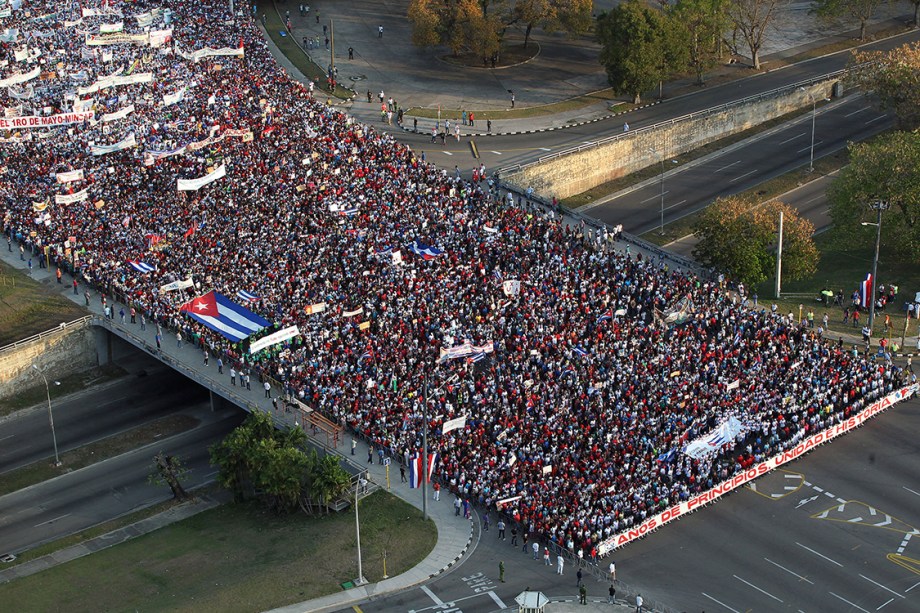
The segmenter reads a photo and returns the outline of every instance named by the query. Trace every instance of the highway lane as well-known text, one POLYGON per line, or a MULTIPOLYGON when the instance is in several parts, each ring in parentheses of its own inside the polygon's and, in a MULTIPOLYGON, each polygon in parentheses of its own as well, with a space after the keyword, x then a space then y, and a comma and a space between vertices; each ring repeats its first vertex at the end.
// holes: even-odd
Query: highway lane
MULTIPOLYGON (((677 611, 735 612, 816 611, 897 613, 920 610, 920 532, 905 543, 906 533, 920 526, 920 476, 915 472, 920 456, 914 433, 920 428, 920 401, 912 400, 895 407, 852 432, 717 502, 613 553, 620 581, 677 611)), ((497 539, 494 524, 491 531, 482 533, 467 561, 418 589, 360 604, 364 612, 417 611, 497 611, 528 586, 552 596, 574 598, 577 593, 573 568, 567 566, 562 577, 528 554, 497 539), (497 567, 500 560, 506 562, 506 583, 498 582, 497 567)), ((588 597, 605 597, 607 584, 588 578, 588 597)))
POLYGON ((169 498, 171 494, 168 488, 147 484, 147 477, 152 467, 152 456, 160 450, 179 456, 190 470, 186 486, 190 488, 211 481, 216 471, 209 463, 208 446, 224 437, 244 419, 245 413, 237 408, 228 408, 212 414, 205 403, 194 407, 196 416, 204 420, 199 427, 163 441, 84 468, 43 483, 0 497, 0 553, 17 553, 169 498))
MULTIPOLYGON (((482 157, 477 161, 471 155, 466 136, 459 145, 454 139, 447 139, 446 145, 430 143, 430 136, 406 132, 398 127, 387 128, 362 111, 360 106, 355 107, 356 113, 378 129, 385 128, 399 140, 417 151, 425 151, 427 160, 450 170, 456 165, 466 172, 483 162, 490 171, 500 167, 529 162, 548 154, 622 133, 625 120, 633 130, 642 127, 758 94, 845 68, 850 55, 849 50, 832 54, 712 87, 706 87, 621 116, 585 125, 547 132, 501 136, 480 136, 475 139, 482 157)), ((920 39, 920 30, 913 30, 895 37, 863 46, 861 50, 889 50, 920 39)), ((496 121, 496 131, 501 128, 496 121)))
MULTIPOLYGON (((728 148, 706 159, 668 169, 674 161, 667 161, 664 182, 665 224, 704 208, 715 198, 740 192, 809 163, 811 113, 748 140, 746 145, 736 148, 728 148)), ((893 118, 872 108, 863 96, 855 95, 823 108, 817 116, 815 138, 815 159, 820 158, 846 147, 849 142, 863 140, 891 127, 893 118)), ((661 215, 661 183, 655 179, 628 193, 612 199, 604 199, 579 210, 584 213, 611 224, 622 223, 626 231, 638 234, 659 227, 661 215)), ((818 228, 827 225, 826 206, 823 210, 818 199, 808 203, 814 210, 814 220, 818 228)))
MULTIPOLYGON (((189 405, 206 401, 208 391, 164 365, 149 360, 141 375, 135 372, 98 389, 94 388, 52 401, 53 411, 59 454, 100 439, 174 413, 189 405)), ((0 424, 0 474, 53 456, 53 448, 47 412, 43 406, 37 410, 16 412, 0 424)))

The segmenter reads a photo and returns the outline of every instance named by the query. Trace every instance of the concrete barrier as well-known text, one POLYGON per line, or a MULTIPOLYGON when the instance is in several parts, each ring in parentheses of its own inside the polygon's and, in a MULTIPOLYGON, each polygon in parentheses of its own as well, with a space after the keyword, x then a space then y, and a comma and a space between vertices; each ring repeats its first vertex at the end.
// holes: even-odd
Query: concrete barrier
POLYGON ((843 71, 797 83, 639 129, 628 131, 591 143, 543 157, 532 163, 500 169, 502 182, 523 191, 529 188, 546 197, 567 198, 658 163, 662 159, 671 158, 811 105, 812 101, 830 97, 843 71))

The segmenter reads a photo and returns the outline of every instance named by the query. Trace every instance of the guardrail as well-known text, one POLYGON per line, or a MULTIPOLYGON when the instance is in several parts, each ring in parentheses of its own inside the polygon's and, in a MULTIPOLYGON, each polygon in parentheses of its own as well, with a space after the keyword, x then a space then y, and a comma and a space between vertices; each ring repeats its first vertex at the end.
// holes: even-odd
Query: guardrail
POLYGON ((544 163, 551 160, 596 148, 604 144, 625 138, 631 138, 635 135, 656 130, 682 122, 718 113, 735 106, 773 96, 782 92, 809 86, 836 78, 847 72, 845 68, 834 72, 825 74, 739 99, 716 106, 677 117, 625 132, 609 136, 602 139, 542 156, 531 162, 511 165, 499 169, 500 176, 544 163))
POLYGON ((68 322, 61 323, 58 327, 48 330, 4 346, 0 348, 0 353, 11 351, 18 349, 24 345, 40 340, 69 329, 77 329, 88 325, 93 316, 88 315, 78 319, 68 322))

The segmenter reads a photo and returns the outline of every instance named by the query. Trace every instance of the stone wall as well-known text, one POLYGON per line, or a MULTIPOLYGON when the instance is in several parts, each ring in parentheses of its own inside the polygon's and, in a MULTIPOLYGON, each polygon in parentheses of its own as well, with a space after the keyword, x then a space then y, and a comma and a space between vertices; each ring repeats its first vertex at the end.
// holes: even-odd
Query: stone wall
POLYGON ((806 87, 804 92, 794 87, 715 109, 711 112, 701 112, 690 117, 626 132, 598 145, 582 147, 570 154, 550 158, 504 174, 501 180, 522 190, 533 188, 535 192, 549 199, 553 197, 566 198, 579 194, 600 185, 658 163, 663 158, 668 159, 797 110, 808 107, 812 104, 809 94, 818 101, 831 96, 836 78, 806 87))
POLYGON ((0 398, 5 398, 22 389, 44 385, 40 375, 31 367, 33 363, 44 371, 50 384, 56 379, 97 366, 100 362, 97 351, 98 333, 86 320, 44 333, 32 339, 10 346, 0 353, 0 398))

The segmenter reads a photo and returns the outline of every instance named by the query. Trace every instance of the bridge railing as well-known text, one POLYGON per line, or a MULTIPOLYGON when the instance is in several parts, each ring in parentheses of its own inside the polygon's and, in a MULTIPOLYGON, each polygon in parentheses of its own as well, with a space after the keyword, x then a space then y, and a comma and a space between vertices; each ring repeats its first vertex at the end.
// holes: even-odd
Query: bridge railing
POLYGON ((0 353, 17 350, 23 346, 55 335, 67 330, 79 329, 90 325, 93 316, 89 315, 69 322, 63 322, 58 326, 49 330, 44 331, 24 339, 19 340, 10 344, 0 347, 0 353))

